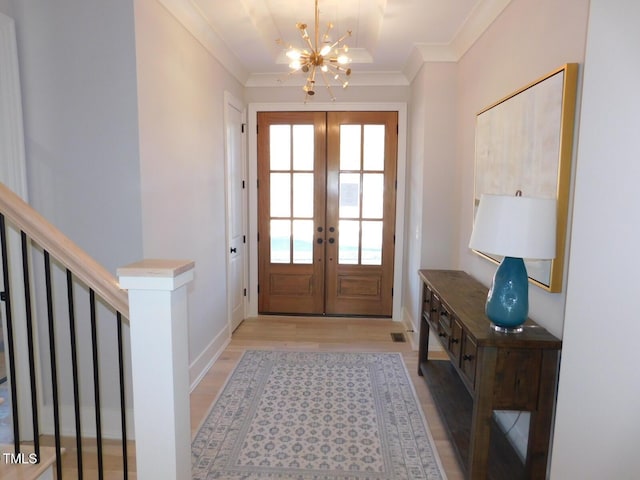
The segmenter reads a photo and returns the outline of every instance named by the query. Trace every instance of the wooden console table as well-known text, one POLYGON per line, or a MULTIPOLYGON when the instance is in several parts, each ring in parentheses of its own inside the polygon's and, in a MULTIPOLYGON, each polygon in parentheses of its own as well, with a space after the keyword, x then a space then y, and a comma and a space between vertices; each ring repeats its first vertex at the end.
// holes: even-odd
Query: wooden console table
POLYGON ((440 270, 420 270, 423 285, 418 374, 424 377, 433 395, 442 419, 466 471, 467 478, 544 479, 546 475, 549 444, 557 381, 561 341, 531 320, 526 321, 523 332, 516 334, 506 334, 493 331, 484 312, 487 288, 462 271, 440 270), (526 459, 524 465, 494 421, 493 410, 529 411, 530 419, 526 459), (449 360, 428 360, 428 344, 430 331, 435 334, 449 356, 449 360))

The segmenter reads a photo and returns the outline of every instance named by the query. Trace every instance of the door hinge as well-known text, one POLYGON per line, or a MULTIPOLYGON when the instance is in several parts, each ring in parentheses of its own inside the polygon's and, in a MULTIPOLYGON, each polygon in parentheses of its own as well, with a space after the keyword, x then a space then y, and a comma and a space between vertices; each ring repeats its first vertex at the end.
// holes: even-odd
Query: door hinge
POLYGON ((245 180, 242 180, 242 189, 245 189, 245 180))
POLYGON ((247 290, 248 289, 244 288, 243 293, 243 294, 246 298, 247 294, 247 290))
POLYGON ((243 235, 243 244, 246 244, 246 235, 243 235))
POLYGON ((259 295, 260 291, 260 286, 258 283, 257 288, 257 292, 259 295))
POLYGON ((394 294, 394 290, 392 287, 391 291, 391 295, 393 298, 394 294))
POLYGON ((5 291, 1 291, 3 292, 0 292, 0 301, 6 301, 7 297, 7 295, 5 291))
POLYGON ((256 134, 260 133, 259 132, 259 125, 256 125, 256 134))
POLYGON ((394 233, 393 238, 393 243, 395 246, 396 240, 396 236, 394 233))
POLYGON ((245 129, 246 125, 247 124, 243 123, 241 125, 241 133, 245 133, 245 129))
POLYGON ((256 187, 259 188, 259 180, 256 180, 256 187))

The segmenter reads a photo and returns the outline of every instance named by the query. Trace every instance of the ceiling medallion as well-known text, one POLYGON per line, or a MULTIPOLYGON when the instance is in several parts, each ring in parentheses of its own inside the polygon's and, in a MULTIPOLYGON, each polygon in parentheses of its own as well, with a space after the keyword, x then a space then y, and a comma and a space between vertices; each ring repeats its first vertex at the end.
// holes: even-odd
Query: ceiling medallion
POLYGON ((312 42, 305 23, 296 23, 297 27, 305 44, 304 48, 296 48, 289 44, 286 55, 290 61, 289 65, 290 71, 286 78, 300 71, 308 76, 303 87, 305 94, 305 102, 316 93, 316 85, 319 76, 328 91, 332 101, 336 100, 331 84, 335 81, 345 89, 349 84, 351 58, 347 55, 349 47, 343 43, 346 38, 351 36, 352 30, 348 31, 335 42, 331 41, 330 34, 334 24, 328 23, 326 31, 320 39, 319 26, 319 13, 318 0, 315 0, 315 19, 314 42, 312 42))

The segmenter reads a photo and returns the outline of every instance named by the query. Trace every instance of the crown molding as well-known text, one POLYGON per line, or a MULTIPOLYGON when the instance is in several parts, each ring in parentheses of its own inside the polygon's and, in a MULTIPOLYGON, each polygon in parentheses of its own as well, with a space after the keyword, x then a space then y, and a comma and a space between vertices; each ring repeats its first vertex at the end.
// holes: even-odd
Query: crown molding
POLYGON ((158 0, 158 2, 202 44, 208 52, 220 62, 240 83, 245 84, 249 76, 249 74, 239 61, 235 55, 226 45, 215 31, 197 6, 190 0, 158 0))
POLYGON ((450 47, 457 57, 456 61, 462 58, 462 57, 482 35, 511 2, 511 0, 485 0, 477 3, 455 36, 453 41, 451 42, 450 47))
MULTIPOLYGON (((450 43, 441 45, 423 44, 415 44, 401 72, 366 72, 354 74, 350 80, 350 85, 367 86, 399 86, 409 85, 426 62, 458 62, 510 3, 512 0, 480 0, 473 9, 450 43)), ((242 84, 247 87, 271 87, 297 85, 293 76, 285 82, 286 73, 250 74, 217 34, 197 5, 191 0, 157 0, 171 14, 242 84)))
POLYGON ((511 0, 485 0, 476 4, 474 8, 449 44, 441 45, 415 44, 403 70, 406 77, 411 83, 425 62, 458 62, 504 10, 510 4, 511 0))

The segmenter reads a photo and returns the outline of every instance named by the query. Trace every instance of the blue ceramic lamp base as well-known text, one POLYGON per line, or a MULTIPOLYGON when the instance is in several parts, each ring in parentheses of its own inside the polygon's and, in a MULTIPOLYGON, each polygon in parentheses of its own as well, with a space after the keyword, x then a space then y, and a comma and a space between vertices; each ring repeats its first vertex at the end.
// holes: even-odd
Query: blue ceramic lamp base
POLYGON ((528 275, 522 258, 505 257, 494 274, 493 282, 488 294, 485 310, 488 317, 493 323, 492 327, 497 331, 505 333, 520 333, 523 329, 522 324, 526 321, 528 314, 528 275))

